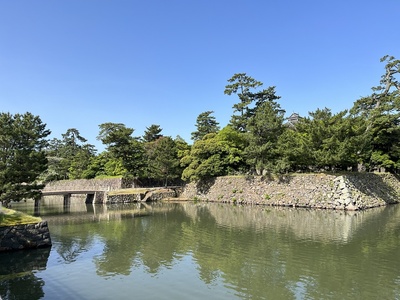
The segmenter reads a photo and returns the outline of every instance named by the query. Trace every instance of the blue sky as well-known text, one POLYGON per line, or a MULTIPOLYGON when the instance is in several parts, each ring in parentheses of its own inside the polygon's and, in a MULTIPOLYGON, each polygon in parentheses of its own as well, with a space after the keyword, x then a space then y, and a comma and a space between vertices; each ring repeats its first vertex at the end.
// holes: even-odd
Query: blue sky
POLYGON ((57 139, 70 128, 75 128, 101 151, 103 146, 95 139, 99 132, 99 124, 110 122, 122 123, 135 129, 134 135, 141 136, 149 125, 158 124, 163 128, 162 134, 174 137, 179 135, 189 142, 198 114, 211 109, 222 128, 229 122, 236 96, 226 96, 223 92, 228 79, 235 73, 243 72, 264 83, 264 87, 275 86, 282 107, 289 115, 294 111, 304 116, 318 108, 328 107, 337 112, 350 107, 359 97, 369 95, 371 87, 377 85, 385 65, 378 60, 387 54, 400 58, 400 0, 337 0, 333 1, 309 0, 298 1, 238 0, 37 0, 0 0, 0 112, 23 113, 27 111, 39 116, 57 139))

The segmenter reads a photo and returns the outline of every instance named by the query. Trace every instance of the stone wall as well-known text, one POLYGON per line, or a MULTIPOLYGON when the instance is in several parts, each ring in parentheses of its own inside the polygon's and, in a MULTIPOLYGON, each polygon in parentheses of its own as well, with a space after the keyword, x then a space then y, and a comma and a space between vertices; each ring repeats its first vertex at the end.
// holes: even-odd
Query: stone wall
POLYGON ((114 195, 108 195, 107 198, 106 202, 107 204, 124 203, 128 203, 141 201, 142 198, 142 194, 118 194, 114 195))
POLYGON ((329 209, 352 210, 360 210, 368 208, 382 206, 398 202, 400 198, 400 182, 394 175, 385 173, 380 174, 370 173, 348 173, 343 175, 315 174, 298 174, 275 177, 237 176, 220 177, 206 181, 187 184, 181 196, 183 198, 194 199, 202 201, 208 201, 247 204, 259 204, 275 206, 285 206, 329 209))
POLYGON ((49 231, 47 221, 37 223, 11 226, 4 226, 0 227, 0 252, 5 251, 19 250, 33 248, 42 248, 51 246, 51 240, 49 231))
POLYGON ((43 191, 66 191, 70 190, 77 191, 83 191, 92 190, 107 191, 120 189, 125 188, 131 188, 135 185, 133 180, 129 180, 121 178, 109 178, 105 179, 89 179, 69 180, 65 180, 55 181, 47 183, 43 191))
POLYGON ((148 190, 141 193, 131 194, 116 194, 108 195, 106 203, 127 203, 143 201, 143 202, 150 201, 158 201, 167 198, 174 198, 178 196, 176 189, 161 188, 163 189, 158 189, 148 190))

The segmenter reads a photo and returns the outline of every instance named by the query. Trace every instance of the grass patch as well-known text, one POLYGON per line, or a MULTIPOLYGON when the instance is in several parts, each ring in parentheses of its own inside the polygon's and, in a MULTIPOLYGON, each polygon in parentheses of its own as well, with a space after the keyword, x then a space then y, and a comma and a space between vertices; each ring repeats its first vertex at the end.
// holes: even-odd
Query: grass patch
POLYGON ((2 207, 0 210, 0 226, 11 226, 23 224, 37 223, 42 221, 42 219, 38 217, 35 217, 13 210, 2 207))

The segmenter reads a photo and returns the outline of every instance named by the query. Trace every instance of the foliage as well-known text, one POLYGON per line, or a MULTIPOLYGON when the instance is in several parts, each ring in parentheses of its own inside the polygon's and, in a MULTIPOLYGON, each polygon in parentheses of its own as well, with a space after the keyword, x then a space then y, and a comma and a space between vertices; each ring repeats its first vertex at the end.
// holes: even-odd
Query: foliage
POLYGON ((358 134, 357 127, 353 119, 347 116, 347 112, 345 111, 333 115, 330 109, 324 108, 309 113, 309 117, 301 118, 297 124, 295 130, 288 128, 285 131, 278 139, 278 151, 281 153, 286 170, 329 170, 353 168, 357 165, 357 156, 355 150, 355 146, 358 141, 357 134, 358 134))
POLYGON ((249 110, 249 106, 254 100, 254 95, 251 91, 251 89, 255 89, 263 85, 262 83, 243 73, 236 73, 228 80, 229 84, 225 86, 224 92, 226 95, 237 94, 239 99, 239 102, 233 105, 234 113, 239 113, 239 115, 233 115, 230 122, 233 128, 241 132, 246 131, 246 120, 248 117, 249 110))
POLYGON ((166 187, 169 181, 180 177, 181 171, 180 164, 178 156, 178 150, 176 142, 170 137, 161 137, 154 141, 145 144, 147 159, 146 177, 158 181, 162 181, 166 187))
POLYGON ((185 156, 190 152, 191 146, 182 138, 178 135, 174 140, 177 150, 178 158, 180 159, 185 156))
POLYGON ((46 124, 43 123, 39 117, 28 113, 11 115, 10 113, 0 113, 0 120, 0 200, 6 207, 10 201, 18 201, 28 198, 40 198, 42 185, 37 182, 38 176, 47 169, 47 161, 44 149, 47 145, 47 141, 45 138, 51 133, 46 128, 46 124))
POLYGON ((386 62, 385 71, 381 78, 380 85, 372 88, 373 92, 371 96, 363 97, 356 101, 351 111, 352 115, 362 126, 362 130, 358 151, 360 160, 368 169, 372 170, 384 168, 394 171, 399 170, 400 160, 400 150, 399 146, 400 138, 400 130, 399 126, 400 118, 400 84, 398 79, 400 68, 400 61, 391 56, 384 56, 380 62, 386 62))
POLYGON ((275 95, 274 87, 270 87, 268 93, 260 92, 258 100, 247 122, 246 129, 247 127, 246 137, 248 144, 244 153, 248 164, 254 173, 263 174, 264 171, 274 171, 276 165, 276 161, 279 155, 276 148, 278 137, 283 133, 284 110, 281 109, 279 104, 274 100, 280 98, 275 95))
POLYGON ((61 140, 55 138, 51 140, 47 149, 47 157, 49 161, 49 167, 46 173, 42 174, 41 179, 45 182, 53 180, 86 178, 84 174, 88 168, 91 160, 95 155, 96 151, 93 145, 86 143, 88 141, 83 137, 81 136, 79 130, 73 128, 69 128, 64 135, 63 133, 61 140))
POLYGON ((126 127, 124 124, 118 123, 104 123, 99 125, 100 131, 98 138, 103 144, 107 145, 107 149, 114 158, 121 160, 123 168, 125 169, 124 177, 140 177, 143 173, 145 165, 144 154, 145 153, 143 145, 137 137, 132 137, 134 129, 126 127))
POLYGON ((191 133, 192 139, 193 140, 195 141, 200 140, 206 135, 210 133, 215 133, 219 131, 219 124, 216 120, 214 116, 211 115, 215 112, 211 111, 207 111, 202 113, 197 117, 196 124, 196 131, 191 133))
POLYGON ((99 125, 99 138, 106 147, 104 152, 96 155, 96 149, 74 128, 68 129, 61 139, 45 140, 49 133, 39 119, 28 113, 21 115, 0 114, 0 201, 19 200, 26 196, 38 197, 39 185, 35 184, 38 174, 42 173, 39 179, 43 182, 61 179, 93 178, 100 176, 120 176, 137 178, 143 182, 150 181, 166 184, 176 179, 193 180, 232 174, 262 174, 272 172, 347 170, 362 166, 370 171, 379 170, 400 171, 400 99, 399 84, 400 61, 391 56, 385 56, 380 60, 386 64, 378 87, 372 87, 372 94, 358 99, 350 110, 333 113, 329 108, 317 109, 295 123, 285 125, 284 110, 280 107, 274 85, 263 90, 263 83, 243 73, 236 73, 229 79, 224 91, 226 95, 236 94, 239 100, 233 107, 233 114, 228 125, 221 130, 211 110, 199 114, 196 120, 196 129, 192 134, 193 146, 189 145, 179 136, 175 139, 161 134, 162 130, 159 125, 153 124, 147 128, 142 138, 133 137, 134 130, 121 123, 104 123, 99 125))
POLYGON ((162 128, 158 125, 157 125, 154 124, 149 127, 146 127, 143 137, 144 142, 151 142, 156 140, 163 136, 163 135, 160 134, 162 130, 162 128))
POLYGON ((243 159, 243 153, 246 143, 243 134, 238 132, 228 125, 217 133, 211 133, 204 136, 202 140, 196 141, 188 154, 181 159, 181 164, 187 167, 183 170, 182 177, 183 180, 195 180, 238 173, 244 170, 245 166, 243 159))

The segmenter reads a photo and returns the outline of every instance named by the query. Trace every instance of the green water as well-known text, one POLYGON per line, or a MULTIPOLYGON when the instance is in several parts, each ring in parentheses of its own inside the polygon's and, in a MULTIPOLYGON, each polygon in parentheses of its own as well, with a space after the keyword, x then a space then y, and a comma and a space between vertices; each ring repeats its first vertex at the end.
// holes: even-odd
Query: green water
MULTIPOLYGON (((0 298, 5 299, 400 299, 400 205, 354 213, 227 205, 208 203, 163 203, 115 206, 95 206, 76 203, 66 210, 61 206, 47 204, 41 208, 40 213, 49 223, 53 246, 49 249, 0 254, 0 298)), ((33 213, 33 207, 21 203, 14 208, 33 213)))

